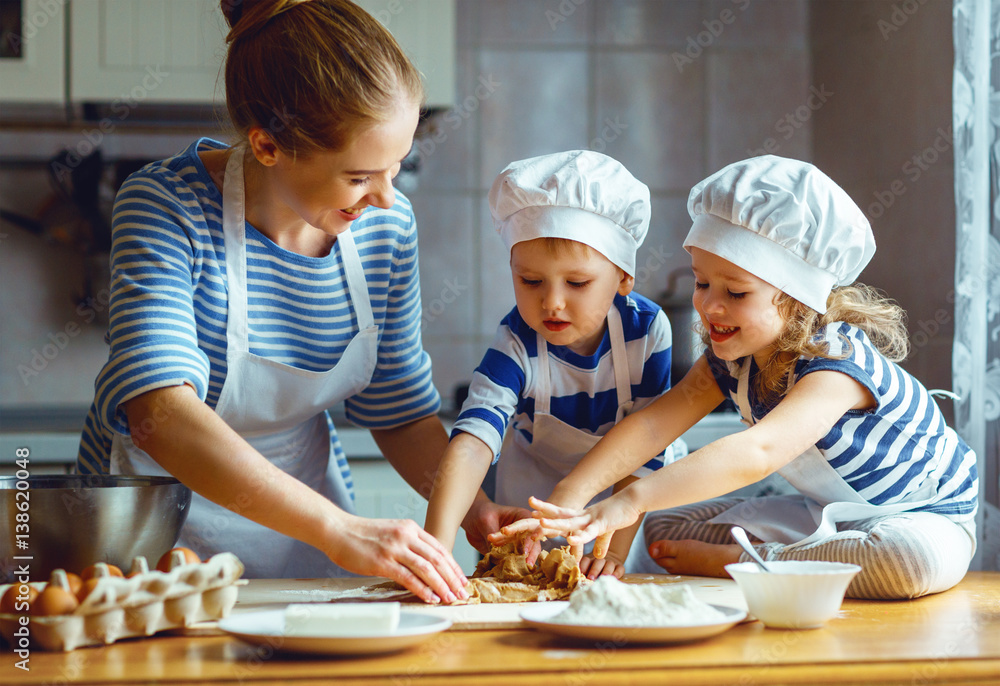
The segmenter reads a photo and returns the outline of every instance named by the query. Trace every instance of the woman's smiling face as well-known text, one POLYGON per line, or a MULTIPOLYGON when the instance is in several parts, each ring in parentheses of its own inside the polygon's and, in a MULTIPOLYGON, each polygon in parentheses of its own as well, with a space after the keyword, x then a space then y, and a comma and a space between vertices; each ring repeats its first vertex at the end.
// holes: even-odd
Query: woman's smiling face
POLYGON ((296 157, 271 148, 271 154, 263 163, 270 168, 268 172, 273 191, 287 221, 293 223, 297 220, 333 236, 341 234, 369 205, 387 209, 395 203, 395 196, 392 181, 411 147, 419 113, 418 106, 407 104, 399 107, 390 119, 359 131, 344 150, 318 152, 296 157))
POLYGON ((691 247, 691 254, 696 286, 693 303, 710 338, 714 354, 721 359, 731 361, 753 354, 760 366, 786 325, 775 304, 781 291, 767 282, 714 254, 697 247, 691 247))

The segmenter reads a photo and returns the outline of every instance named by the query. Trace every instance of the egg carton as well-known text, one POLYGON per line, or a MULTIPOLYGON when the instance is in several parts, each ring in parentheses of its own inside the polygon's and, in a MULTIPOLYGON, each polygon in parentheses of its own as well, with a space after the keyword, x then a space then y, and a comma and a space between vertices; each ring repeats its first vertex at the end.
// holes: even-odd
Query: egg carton
MULTIPOLYGON (((188 627, 196 623, 226 617, 237 601, 238 587, 248 582, 240 578, 245 567, 233 553, 218 553, 206 561, 175 565, 167 572, 155 570, 141 572, 130 577, 100 576, 97 584, 72 613, 52 616, 30 616, 28 626, 31 644, 45 650, 70 651, 80 647, 106 645, 124 638, 149 636, 162 631, 188 627)), ((19 636, 14 635, 22 625, 18 614, 1 613, 0 618, 0 633, 13 646, 18 647, 24 632, 19 636)), ((148 569, 145 559, 136 557, 132 568, 148 569)), ((41 592, 46 584, 33 582, 29 584, 41 592)), ((12 584, 0 585, 1 597, 12 584)))

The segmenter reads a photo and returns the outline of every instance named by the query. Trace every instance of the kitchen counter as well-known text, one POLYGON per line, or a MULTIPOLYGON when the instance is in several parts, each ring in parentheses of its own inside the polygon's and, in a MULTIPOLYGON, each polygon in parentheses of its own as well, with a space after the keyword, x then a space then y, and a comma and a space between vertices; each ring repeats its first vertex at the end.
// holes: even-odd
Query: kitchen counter
POLYGON ((913 601, 891 602, 846 600, 838 617, 822 629, 799 631, 765 629, 759 622, 746 622, 714 638, 686 645, 641 647, 622 642, 593 645, 569 642, 529 629, 448 631, 402 653, 354 659, 286 657, 269 649, 252 647, 228 636, 162 636, 64 653, 30 652, 30 673, 13 668, 16 659, 8 647, 3 649, 3 682, 8 684, 75 683, 81 684, 226 683, 284 684, 457 683, 578 684, 668 683, 674 686, 720 684, 923 684, 927 683, 996 684, 1000 675, 1000 572, 974 572, 953 590, 913 601))

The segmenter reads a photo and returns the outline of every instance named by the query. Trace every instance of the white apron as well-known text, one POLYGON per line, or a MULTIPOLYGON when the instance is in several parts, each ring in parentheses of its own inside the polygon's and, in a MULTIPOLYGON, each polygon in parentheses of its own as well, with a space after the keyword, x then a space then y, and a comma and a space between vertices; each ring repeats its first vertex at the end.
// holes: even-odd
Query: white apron
MULTIPOLYGON (((243 171, 244 148, 235 148, 227 164, 223 197, 223 217, 228 295, 227 338, 227 373, 216 409, 218 415, 272 463, 320 493, 344 510, 354 512, 353 501, 334 456, 324 410, 367 387, 377 362, 378 329, 375 324, 362 265, 350 229, 337 236, 335 250, 339 248, 349 293, 357 317, 359 332, 349 343, 338 363, 331 370, 320 372, 303 370, 252 354, 249 350, 248 327, 246 234, 243 171)), ((178 544, 192 548, 203 558, 220 551, 232 551, 245 563, 247 578, 327 577, 347 574, 317 549, 253 522, 195 493, 178 544)), ((110 464, 113 473, 167 474, 149 455, 134 446, 129 436, 115 435, 110 464)), ((233 497, 236 507, 257 495, 253 492, 233 497)))
MULTIPOLYGON (((710 523, 733 524, 741 526, 762 541, 789 544, 793 547, 808 545, 837 533, 837 523, 862 520, 911 510, 934 501, 934 474, 925 481, 926 486, 910 496, 909 501, 886 505, 875 505, 868 502, 838 474, 815 445, 778 471, 801 495, 766 496, 748 499, 711 519, 710 523)), ((748 357, 741 367, 738 380, 737 399, 743 423, 750 427, 753 420, 749 399, 749 377, 752 358, 748 357)))
MULTIPOLYGON (((547 345, 542 336, 537 334, 538 364, 532 439, 531 444, 518 432, 512 429, 507 432, 497 467, 496 488, 496 502, 500 504, 527 507, 529 495, 546 499, 560 480, 565 477, 582 458, 601 438, 563 422, 549 413, 552 390, 547 345)), ((630 375, 621 317, 617 309, 612 305, 607 318, 618 405, 616 416, 616 424, 631 410, 632 404, 630 375)), ((595 497, 592 502, 605 498, 611 489, 595 497)))

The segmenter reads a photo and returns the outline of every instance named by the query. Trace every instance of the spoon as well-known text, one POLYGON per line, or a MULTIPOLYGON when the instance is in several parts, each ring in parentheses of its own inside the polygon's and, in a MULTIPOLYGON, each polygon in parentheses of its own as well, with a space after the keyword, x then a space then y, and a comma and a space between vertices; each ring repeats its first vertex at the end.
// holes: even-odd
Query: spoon
POLYGON ((733 526, 731 530, 732 536, 740 546, 764 571, 770 573, 771 571, 751 544, 744 529, 738 526, 733 526))

